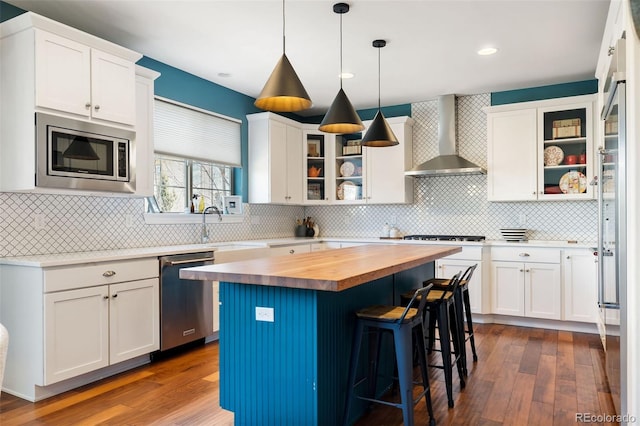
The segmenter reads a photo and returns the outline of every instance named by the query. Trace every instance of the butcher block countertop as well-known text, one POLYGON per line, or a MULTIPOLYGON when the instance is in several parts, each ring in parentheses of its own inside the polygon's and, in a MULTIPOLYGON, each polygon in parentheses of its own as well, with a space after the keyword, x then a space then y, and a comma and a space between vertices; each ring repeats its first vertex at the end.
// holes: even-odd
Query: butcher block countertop
POLYGON ((186 279, 240 283, 314 290, 335 291, 337 292, 433 261, 462 251, 461 246, 378 245, 367 245, 307 253, 261 258, 252 260, 181 269, 180 277, 186 279))

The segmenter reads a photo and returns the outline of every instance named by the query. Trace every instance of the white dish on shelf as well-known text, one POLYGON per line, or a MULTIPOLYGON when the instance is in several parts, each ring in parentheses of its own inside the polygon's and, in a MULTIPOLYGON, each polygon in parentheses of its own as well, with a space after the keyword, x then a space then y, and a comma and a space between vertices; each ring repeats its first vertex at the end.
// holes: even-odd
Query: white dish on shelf
POLYGON ((561 164, 564 158, 564 154, 563 150, 559 147, 555 145, 551 145, 544 149, 544 165, 549 166, 555 166, 561 164))
POLYGON ((357 199, 357 187, 353 182, 349 181, 344 181, 338 186, 337 191, 337 198, 340 200, 353 200, 357 199))
POLYGON ((586 192, 587 186, 587 181, 586 176, 582 173, 574 170, 566 173, 560 178, 559 184, 561 191, 565 194, 573 194, 582 193, 586 192))
POLYGON ((349 161, 346 161, 341 164, 340 169, 341 176, 348 177, 349 177, 353 175, 355 171, 355 164, 349 161))

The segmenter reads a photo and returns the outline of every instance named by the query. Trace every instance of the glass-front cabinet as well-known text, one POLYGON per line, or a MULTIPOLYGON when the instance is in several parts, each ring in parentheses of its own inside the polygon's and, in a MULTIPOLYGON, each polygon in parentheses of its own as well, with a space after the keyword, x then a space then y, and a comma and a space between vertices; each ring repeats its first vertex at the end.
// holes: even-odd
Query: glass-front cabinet
POLYGON ((487 201, 585 200, 595 198, 594 186, 590 185, 595 175, 594 127, 594 95, 579 96, 501 105, 486 108, 488 137, 487 148, 487 201))
POLYGON ((335 141, 335 201, 346 204, 353 203, 361 203, 363 199, 363 152, 361 143, 362 133, 350 135, 337 135, 335 141))
POLYGON ((304 177, 305 183, 304 204, 326 204, 331 200, 330 193, 332 185, 327 176, 331 176, 330 157, 331 159, 331 148, 329 144, 329 140, 333 136, 305 130, 304 135, 305 140, 304 149, 304 177))
POLYGON ((560 109, 556 107, 542 108, 538 109, 539 137, 539 157, 538 184, 539 199, 588 199, 593 198, 593 186, 588 185, 593 178, 593 166, 594 162, 593 153, 593 114, 592 103, 567 105, 560 109))

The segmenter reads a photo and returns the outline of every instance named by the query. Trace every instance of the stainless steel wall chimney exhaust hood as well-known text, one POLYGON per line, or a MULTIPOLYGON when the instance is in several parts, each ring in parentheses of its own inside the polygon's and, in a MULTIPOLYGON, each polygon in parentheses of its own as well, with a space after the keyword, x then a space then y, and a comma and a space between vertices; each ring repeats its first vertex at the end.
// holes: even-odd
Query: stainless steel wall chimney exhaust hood
POLYGON ((430 176, 480 174, 485 174, 486 170, 479 166, 457 155, 456 150, 456 123, 455 94, 440 96, 438 100, 438 123, 439 155, 405 172, 405 175, 414 176, 430 176))

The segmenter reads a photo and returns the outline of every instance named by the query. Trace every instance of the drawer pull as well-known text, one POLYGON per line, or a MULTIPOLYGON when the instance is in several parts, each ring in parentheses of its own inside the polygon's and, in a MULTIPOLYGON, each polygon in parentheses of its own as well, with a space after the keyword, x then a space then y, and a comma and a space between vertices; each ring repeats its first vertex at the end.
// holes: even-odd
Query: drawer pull
POLYGON ((291 254, 294 254, 295 252, 296 251, 292 249, 288 252, 291 254))
POLYGON ((527 253, 520 253, 519 256, 522 257, 528 257, 531 256, 527 253))
POLYGON ((105 271, 102 275, 105 277, 111 277, 117 274, 116 273, 116 272, 112 270, 107 270, 109 271, 105 271))
POLYGON ((113 295, 112 298, 117 298, 118 296, 117 292, 116 294, 113 295))

